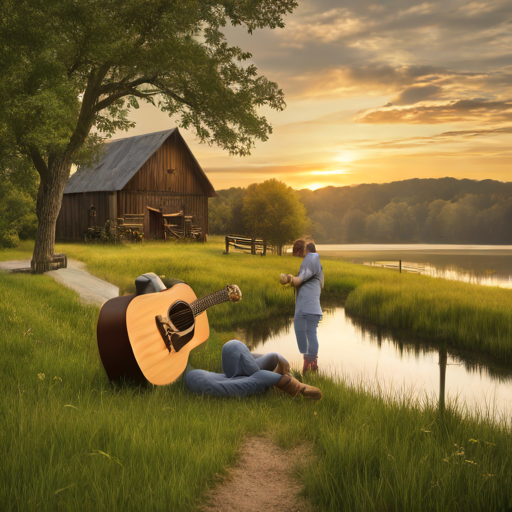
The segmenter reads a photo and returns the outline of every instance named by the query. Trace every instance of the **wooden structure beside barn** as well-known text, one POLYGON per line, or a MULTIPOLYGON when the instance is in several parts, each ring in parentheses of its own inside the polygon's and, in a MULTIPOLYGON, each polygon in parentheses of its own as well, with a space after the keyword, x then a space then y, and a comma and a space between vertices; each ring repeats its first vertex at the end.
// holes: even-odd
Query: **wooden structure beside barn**
POLYGON ((61 210, 57 221, 56 238, 62 240, 81 240, 91 224, 91 206, 94 206, 94 224, 103 227, 108 220, 116 224, 118 219, 125 219, 125 225, 135 218, 143 223, 144 239, 165 239, 170 230, 160 226, 161 221, 150 220, 150 213, 160 212, 164 220, 174 213, 175 223, 163 222, 176 228, 181 223, 183 228, 200 234, 198 238, 203 239, 208 233, 208 198, 216 196, 215 190, 176 127, 175 129, 115 140, 106 144, 98 164, 91 168, 80 168, 69 180, 65 188, 61 210))

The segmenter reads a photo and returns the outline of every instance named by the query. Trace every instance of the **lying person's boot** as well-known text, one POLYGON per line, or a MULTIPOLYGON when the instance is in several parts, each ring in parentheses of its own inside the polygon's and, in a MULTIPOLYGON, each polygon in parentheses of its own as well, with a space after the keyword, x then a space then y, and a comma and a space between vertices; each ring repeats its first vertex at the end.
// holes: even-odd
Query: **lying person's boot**
POLYGON ((277 354, 278 358, 278 362, 273 372, 283 375, 290 373, 290 365, 288 361, 282 356, 279 354, 277 354))
POLYGON ((276 385, 277 388, 293 396, 300 394, 313 399, 318 400, 322 398, 322 392, 318 388, 304 384, 299 381, 293 377, 289 374, 285 374, 276 385))

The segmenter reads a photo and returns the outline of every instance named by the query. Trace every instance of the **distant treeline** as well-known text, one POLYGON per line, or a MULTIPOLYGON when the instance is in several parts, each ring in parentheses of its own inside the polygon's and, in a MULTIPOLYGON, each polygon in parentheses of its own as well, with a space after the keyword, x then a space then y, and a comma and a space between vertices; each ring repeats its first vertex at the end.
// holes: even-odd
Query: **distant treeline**
MULTIPOLYGON (((328 187, 312 191, 307 189, 296 191, 305 206, 311 223, 310 233, 318 243, 411 243, 512 244, 512 182, 502 182, 490 180, 477 181, 466 179, 443 178, 439 179, 414 179, 382 184, 365 184, 349 187, 328 187)), ((245 190, 240 187, 218 191, 219 197, 210 200, 210 233, 215 234, 235 233, 240 234, 249 234, 243 224, 241 212, 245 190)))

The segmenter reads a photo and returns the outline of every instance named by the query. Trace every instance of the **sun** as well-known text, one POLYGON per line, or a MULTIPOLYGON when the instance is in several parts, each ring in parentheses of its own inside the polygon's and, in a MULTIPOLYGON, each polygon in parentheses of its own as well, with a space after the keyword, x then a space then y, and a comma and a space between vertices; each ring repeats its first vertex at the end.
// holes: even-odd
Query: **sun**
POLYGON ((323 188, 327 186, 325 183, 321 183, 315 182, 317 183, 313 183, 306 186, 305 188, 309 189, 313 191, 318 189, 323 188))
POLYGON ((358 154, 354 151, 345 150, 338 153, 338 155, 333 159, 338 162, 349 163, 350 163, 358 159, 358 154))

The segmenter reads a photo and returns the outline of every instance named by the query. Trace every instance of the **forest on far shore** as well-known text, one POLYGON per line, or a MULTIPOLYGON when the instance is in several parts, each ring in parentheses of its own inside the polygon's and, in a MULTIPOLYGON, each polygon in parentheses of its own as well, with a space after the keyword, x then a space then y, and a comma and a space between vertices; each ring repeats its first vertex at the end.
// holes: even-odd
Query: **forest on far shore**
MULTIPOLYGON (((331 186, 313 191, 306 189, 295 191, 305 207, 310 221, 309 234, 319 243, 434 243, 457 244, 512 244, 512 182, 503 182, 492 180, 479 181, 466 179, 442 178, 438 179, 413 179, 381 184, 363 184, 355 186, 335 187, 331 186)), ((246 189, 240 187, 217 191, 218 197, 209 200, 209 221, 211 234, 250 234, 244 225, 242 211, 246 189)))

